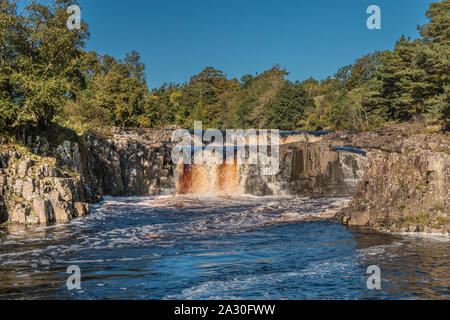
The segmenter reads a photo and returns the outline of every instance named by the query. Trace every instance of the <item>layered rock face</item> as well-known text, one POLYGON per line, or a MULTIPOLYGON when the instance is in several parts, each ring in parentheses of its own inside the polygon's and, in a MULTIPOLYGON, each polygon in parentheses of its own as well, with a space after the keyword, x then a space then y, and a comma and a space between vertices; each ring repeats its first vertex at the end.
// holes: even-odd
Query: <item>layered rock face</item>
POLYGON ((171 157, 171 147, 170 143, 151 140, 147 134, 142 135, 132 131, 128 133, 119 131, 108 139, 102 139, 90 134, 83 137, 83 151, 84 173, 94 194, 115 196, 124 195, 154 195, 164 193, 166 189, 174 189, 173 168, 171 157))
POLYGON ((245 193, 263 196, 268 195, 288 195, 311 196, 315 197, 324 196, 351 196, 355 190, 357 184, 363 177, 365 165, 365 156, 351 152, 339 151, 333 150, 332 145, 338 141, 331 143, 327 139, 316 143, 298 142, 280 146, 280 170, 278 174, 274 176, 261 176, 259 167, 254 165, 246 166, 243 170, 245 193))
POLYGON ((342 141, 325 136, 323 140, 313 143, 305 143, 299 142, 283 146, 280 151, 281 155, 281 170, 277 178, 280 182, 285 184, 284 187, 290 194, 310 196, 351 196, 355 190, 357 183, 362 179, 366 164, 366 159, 363 154, 347 151, 338 151, 333 147, 342 145, 342 141))
MULTIPOLYGON (((393 133, 386 138, 378 136, 376 140, 371 137, 370 141, 377 141, 378 145, 368 153, 367 169, 363 178, 357 188, 350 206, 335 217, 352 226, 368 226, 380 230, 405 232, 450 233, 449 203, 450 161, 448 136, 442 135, 415 135, 411 137, 406 137, 393 133), (394 143, 392 138, 397 138, 394 143)), ((364 136, 362 135, 357 143, 364 144, 364 136)))
POLYGON ((173 187, 172 168, 169 145, 151 141, 170 137, 170 131, 166 130, 137 132, 124 132, 116 128, 110 138, 100 138, 93 135, 85 135, 79 144, 66 141, 59 145, 52 147, 45 139, 38 137, 29 137, 26 142, 27 148, 19 148, 13 145, 2 145, 0 155, 0 223, 6 222, 24 224, 66 223, 77 217, 88 215, 90 210, 89 204, 101 201, 104 195, 118 196, 123 195, 144 195, 159 194, 173 187))
POLYGON ((80 175, 70 176, 55 167, 55 158, 36 157, 25 152, 4 150, 0 155, 0 223, 7 222, 26 224, 66 223, 77 217, 82 217, 89 213, 88 196, 80 175))

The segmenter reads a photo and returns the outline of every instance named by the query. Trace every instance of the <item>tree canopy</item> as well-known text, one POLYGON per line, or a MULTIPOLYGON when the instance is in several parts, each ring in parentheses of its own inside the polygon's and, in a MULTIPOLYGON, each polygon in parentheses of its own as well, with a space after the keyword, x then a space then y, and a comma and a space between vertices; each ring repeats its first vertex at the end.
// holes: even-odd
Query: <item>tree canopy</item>
POLYGON ((83 21, 79 30, 68 30, 66 23, 68 16, 65 8, 78 2, 70 0, 54 0, 48 5, 32 1, 19 15, 16 2, 11 0, 0 0, 0 131, 11 131, 31 127, 45 128, 54 122, 81 132, 97 127, 116 125, 124 128, 155 127, 174 125, 190 128, 196 120, 204 121, 204 127, 223 129, 228 128, 276 128, 284 130, 307 129, 342 129, 363 130, 378 127, 389 121, 406 121, 417 116, 438 119, 449 129, 449 82, 450 0, 432 3, 426 13, 429 23, 418 27, 421 37, 413 40, 402 36, 396 43, 393 50, 371 53, 357 59, 353 64, 338 68, 336 74, 320 81, 310 77, 301 83, 288 80, 289 72, 278 64, 261 73, 243 75, 241 79, 230 78, 221 70, 208 66, 184 84, 168 83, 152 90, 148 89, 145 67, 138 52, 132 51, 122 59, 85 50, 85 43, 89 36, 87 24, 83 21))

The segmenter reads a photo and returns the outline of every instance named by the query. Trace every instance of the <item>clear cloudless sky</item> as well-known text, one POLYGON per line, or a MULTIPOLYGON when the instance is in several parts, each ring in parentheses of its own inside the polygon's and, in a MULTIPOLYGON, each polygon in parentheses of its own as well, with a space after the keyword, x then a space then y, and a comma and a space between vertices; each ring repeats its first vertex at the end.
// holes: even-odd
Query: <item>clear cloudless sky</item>
POLYGON ((213 66, 221 70, 229 77, 240 77, 245 74, 261 72, 279 64, 290 72, 289 79, 302 81, 312 76, 318 80, 334 74, 339 67, 353 63, 356 58, 378 50, 392 49, 396 41, 404 34, 413 38, 418 37, 417 25, 426 23, 425 12, 432 0, 223 0, 80 0, 82 18, 89 24, 91 36, 88 42, 87 49, 121 58, 128 52, 135 49, 140 53, 145 64, 149 87, 154 88, 165 82, 184 82, 207 66, 213 66), (368 30, 365 23, 369 15, 365 12, 372 3, 381 7, 382 30, 368 30))

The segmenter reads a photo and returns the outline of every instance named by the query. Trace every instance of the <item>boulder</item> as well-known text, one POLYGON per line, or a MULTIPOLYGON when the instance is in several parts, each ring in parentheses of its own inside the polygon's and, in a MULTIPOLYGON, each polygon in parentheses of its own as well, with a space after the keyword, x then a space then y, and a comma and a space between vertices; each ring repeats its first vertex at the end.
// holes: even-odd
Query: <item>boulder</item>
POLYGON ((25 159, 20 162, 18 167, 17 170, 17 175, 20 177, 24 177, 28 175, 28 171, 33 165, 34 167, 34 161, 33 161, 29 159, 25 159))
POLYGON ((51 203, 55 218, 55 222, 60 223, 66 223, 70 222, 73 218, 73 207, 71 203, 64 201, 52 201, 51 203))
POLYGON ((17 203, 13 208, 10 213, 9 220, 14 223, 25 224, 26 222, 26 218, 29 212, 29 207, 26 205, 22 203, 17 203))
POLYGON ((369 224, 370 218, 369 214, 366 212, 356 212, 352 213, 348 221, 348 225, 353 226, 357 226, 361 227, 366 226, 369 224))
POLYGON ((46 199, 34 199, 33 202, 33 211, 38 218, 38 223, 44 225, 54 221, 53 213, 52 208, 50 201, 46 199))
POLYGON ((80 202, 75 202, 74 205, 74 212, 77 217, 83 217, 88 215, 90 211, 90 209, 89 204, 80 202))

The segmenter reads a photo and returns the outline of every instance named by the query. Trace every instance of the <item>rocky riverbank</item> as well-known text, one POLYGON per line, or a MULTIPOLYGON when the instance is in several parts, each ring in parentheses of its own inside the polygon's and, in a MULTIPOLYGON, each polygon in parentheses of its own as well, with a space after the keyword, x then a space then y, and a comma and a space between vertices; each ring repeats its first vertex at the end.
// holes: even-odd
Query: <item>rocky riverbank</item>
POLYGON ((438 134, 420 134, 406 135, 401 130, 386 131, 363 133, 352 137, 353 145, 368 149, 366 170, 363 179, 359 182, 349 207, 338 213, 335 218, 351 226, 370 227, 379 230, 397 232, 418 232, 446 234, 450 233, 449 187, 450 177, 450 152, 448 135, 438 134))
MULTIPOLYGON (((0 157, 0 223, 7 222, 23 224, 33 224, 66 223, 77 217, 82 217, 89 213, 89 204, 93 199, 88 186, 84 184, 84 180, 80 172, 59 169, 56 164, 56 158, 33 154, 24 148, 19 148, 15 146, 2 146, 0 157)), ((76 144, 72 150, 69 144, 65 144, 63 148, 58 150, 69 151, 72 159, 79 159, 79 152, 76 144)), ((48 148, 48 144, 44 143, 44 148, 48 148)), ((39 143, 43 141, 38 139, 39 143)))
MULTIPOLYGON (((342 132, 326 133, 316 136, 310 133, 297 134, 283 138, 280 148, 280 172, 275 176, 262 177, 256 165, 243 166, 236 171, 236 183, 242 185, 243 192, 258 195, 341 196, 354 196, 350 205, 336 214, 334 218, 352 226, 371 227, 378 230, 444 233, 450 233, 448 191, 450 172, 449 139, 447 134, 420 134, 399 128, 386 128, 382 130, 359 133, 342 132)), ((29 136, 23 146, 9 143, 4 139, 0 146, 0 223, 38 224, 65 223, 89 213, 89 204, 98 202, 105 196, 156 195, 171 192, 176 188, 176 169, 171 160, 171 130, 156 130, 124 131, 114 127, 107 135, 93 134, 84 135, 76 143, 67 141, 51 146, 44 137, 29 136)))
POLYGON ((99 195, 121 196, 142 195, 157 195, 174 188, 173 173, 173 167, 171 157, 171 145, 166 141, 170 140, 170 135, 161 135, 159 131, 155 131, 156 136, 151 136, 148 132, 140 133, 136 131, 124 132, 117 130, 110 138, 100 138, 89 133, 83 137, 83 174, 86 178, 92 190, 99 195), (164 141, 160 139, 169 139, 164 141))
POLYGON ((108 137, 101 137, 90 134, 83 136, 77 143, 66 141, 53 147, 44 137, 34 136, 27 137, 25 144, 13 144, 4 139, 0 145, 0 223, 38 224, 67 223, 75 218, 87 215, 90 211, 90 204, 101 201, 104 195, 118 196, 123 195, 142 195, 159 194, 173 187, 172 168, 169 145, 155 141, 167 138, 167 131, 160 130, 139 132, 135 131, 128 132, 113 128, 108 137))

